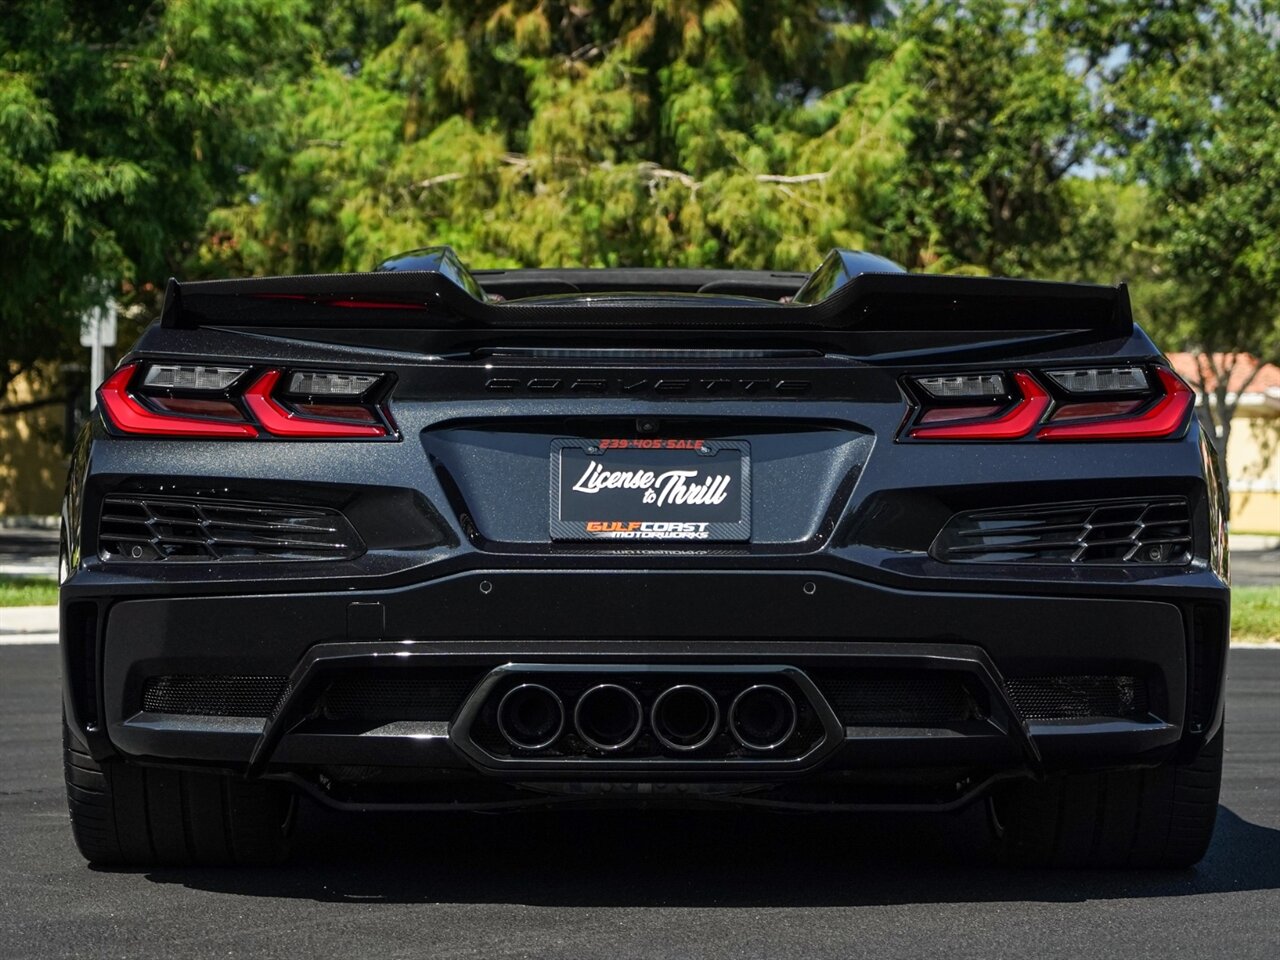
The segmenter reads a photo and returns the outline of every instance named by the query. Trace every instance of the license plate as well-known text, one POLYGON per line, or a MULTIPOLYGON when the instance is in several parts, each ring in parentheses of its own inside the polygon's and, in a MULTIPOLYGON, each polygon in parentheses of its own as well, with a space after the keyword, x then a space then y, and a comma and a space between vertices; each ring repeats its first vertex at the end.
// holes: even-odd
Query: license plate
POLYGON ((691 439, 628 438, 576 439, 552 440, 551 463, 551 538, 557 540, 683 541, 744 541, 750 538, 750 451, 747 442, 691 439))

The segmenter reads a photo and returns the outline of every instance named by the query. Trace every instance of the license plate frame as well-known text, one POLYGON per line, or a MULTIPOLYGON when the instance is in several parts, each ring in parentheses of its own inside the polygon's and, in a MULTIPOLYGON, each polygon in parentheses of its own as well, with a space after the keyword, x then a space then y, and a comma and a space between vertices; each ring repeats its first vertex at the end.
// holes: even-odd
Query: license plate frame
POLYGON ((551 443, 550 496, 550 537, 557 541, 680 543, 749 542, 751 533, 751 476, 750 445, 747 441, 644 437, 640 438, 557 438, 551 443))

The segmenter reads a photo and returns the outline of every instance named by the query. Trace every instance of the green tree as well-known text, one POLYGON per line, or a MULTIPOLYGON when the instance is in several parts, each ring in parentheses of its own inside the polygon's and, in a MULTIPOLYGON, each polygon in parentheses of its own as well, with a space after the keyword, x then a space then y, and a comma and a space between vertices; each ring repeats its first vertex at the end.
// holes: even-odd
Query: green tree
POLYGON ((11 378, 39 361, 67 356, 75 347, 79 314, 108 293, 151 301, 166 275, 178 271, 201 238, 208 210, 227 196, 256 152, 255 127, 269 116, 271 86, 307 67, 310 5, 302 0, 192 0, 170 3, 81 4, 66 0, 22 0, 8 3, 0 20, 0 307, 0 397, 11 378))
POLYGON ((1148 325, 1166 347, 1193 351, 1198 358, 1200 410, 1224 459, 1238 397, 1227 390, 1234 380, 1242 393, 1265 362, 1280 362, 1280 198, 1274 188, 1280 177, 1280 10, 1275 0, 1205 2, 1143 7, 1111 0, 1068 3, 1063 12, 1099 83, 1099 114, 1108 118, 1116 170, 1145 193, 1146 217, 1133 234, 1131 264, 1142 284, 1148 325))
MULTIPOLYGON (((287 113, 281 138, 246 179, 241 201, 217 212, 203 262, 207 269, 250 272, 363 268, 390 252, 431 242, 450 242, 476 265, 654 263, 810 266, 821 253, 813 241, 797 244, 814 200, 792 188, 832 176, 827 168, 793 170, 814 159, 804 150, 841 120, 841 107, 858 98, 846 88, 862 80, 890 39, 877 20, 879 4, 705 0, 594 5, 513 0, 503 3, 397 3, 375 30, 358 31, 352 63, 323 67, 280 93, 287 113)), ((844 161, 864 183, 873 181, 894 155, 895 128, 890 122, 864 132, 859 149, 844 161)), ((863 212, 856 208, 823 217, 827 242, 863 212)))

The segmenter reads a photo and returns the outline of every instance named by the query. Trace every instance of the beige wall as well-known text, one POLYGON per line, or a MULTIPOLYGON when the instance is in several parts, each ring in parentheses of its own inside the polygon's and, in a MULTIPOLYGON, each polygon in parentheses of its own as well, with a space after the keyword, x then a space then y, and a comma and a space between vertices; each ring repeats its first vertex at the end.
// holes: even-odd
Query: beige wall
POLYGON ((1280 534, 1280 412, 1270 407, 1248 407, 1242 404, 1233 419, 1228 451, 1228 464, 1232 505, 1231 528, 1233 532, 1280 534))
MULTIPOLYGON (((65 409, 59 403, 16 415, 0 415, 0 516, 27 515, 54 515, 58 513, 67 471, 67 459, 62 449, 65 409)), ((23 376, 11 384, 3 400, 5 406, 28 402, 35 399, 29 381, 23 376)))

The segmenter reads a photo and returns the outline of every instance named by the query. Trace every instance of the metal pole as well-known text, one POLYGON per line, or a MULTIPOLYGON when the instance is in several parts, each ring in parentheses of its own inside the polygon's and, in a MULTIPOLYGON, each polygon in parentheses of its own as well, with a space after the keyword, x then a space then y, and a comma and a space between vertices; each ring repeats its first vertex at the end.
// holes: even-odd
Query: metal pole
POLYGON ((91 413, 96 406, 96 390, 105 378, 105 354, 102 339, 102 318, 103 308, 95 307, 90 312, 89 326, 90 330, 90 351, 91 355, 90 372, 89 407, 91 413))
POLYGON ((96 405, 96 391, 105 378, 105 347, 115 346, 117 310, 115 301, 109 298, 104 306, 94 307, 82 317, 80 344, 90 348, 90 370, 89 409, 91 414, 96 405))

